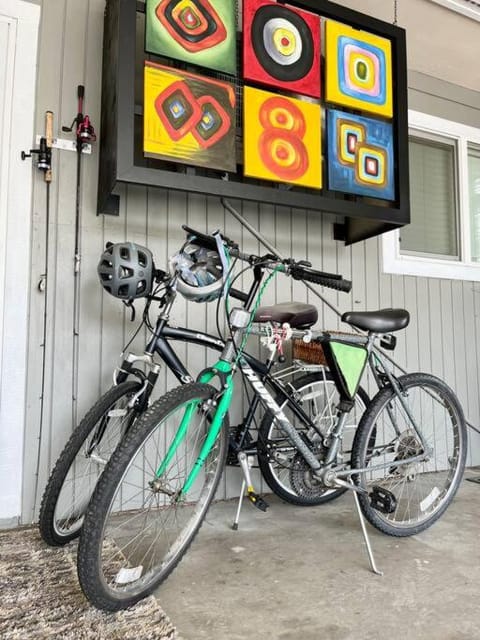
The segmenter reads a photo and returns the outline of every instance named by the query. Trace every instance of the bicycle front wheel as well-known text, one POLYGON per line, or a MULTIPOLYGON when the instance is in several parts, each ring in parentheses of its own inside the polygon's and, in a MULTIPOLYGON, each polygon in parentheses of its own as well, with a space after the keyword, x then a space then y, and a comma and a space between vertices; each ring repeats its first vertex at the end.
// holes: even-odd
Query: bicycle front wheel
MULTIPOLYGON (((335 499, 347 490, 326 488, 313 474, 311 469, 279 428, 271 413, 266 412, 260 426, 257 446, 259 466, 263 477, 274 493, 287 502, 302 506, 314 506, 335 499)), ((335 383, 329 371, 323 370, 318 372, 301 376, 292 383, 292 401, 298 403, 316 427, 316 432, 294 414, 288 402, 277 396, 276 400, 282 407, 290 421, 298 431, 308 437, 317 446, 317 455, 320 461, 325 453, 323 441, 336 425, 339 396, 335 383)), ((337 460, 338 464, 349 463, 355 431, 369 401, 368 393, 359 386, 354 406, 349 414, 343 431, 342 442, 337 460)))
POLYGON ((170 391, 152 406, 129 432, 111 459, 95 490, 86 515, 78 553, 78 573, 81 586, 88 599, 98 608, 113 611, 125 608, 150 594, 174 569, 189 547, 200 527, 217 488, 226 460, 228 437, 227 429, 222 428, 194 482, 186 494, 183 490, 186 480, 195 464, 210 427, 212 412, 212 400, 217 390, 208 385, 192 383, 170 391), (187 426, 183 436, 179 427, 187 426))
POLYGON ((453 499, 461 480, 464 469, 467 449, 467 437, 465 421, 461 407, 454 393, 443 381, 429 374, 416 373, 403 376, 398 379, 403 403, 390 386, 384 388, 375 396, 361 421, 354 441, 352 457, 352 468, 367 469, 353 477, 355 482, 370 493, 374 487, 388 490, 394 497, 394 501, 387 514, 372 505, 368 495, 359 495, 360 503, 364 514, 371 524, 384 533, 395 536, 406 536, 413 535, 431 526, 444 512, 453 499))
POLYGON ((139 414, 135 406, 135 397, 143 386, 137 381, 127 381, 112 388, 101 397, 86 415, 72 434, 58 459, 50 476, 42 498, 39 520, 39 528, 43 541, 52 546, 62 546, 78 536, 82 527, 84 515, 97 481, 120 440, 133 423, 139 414))

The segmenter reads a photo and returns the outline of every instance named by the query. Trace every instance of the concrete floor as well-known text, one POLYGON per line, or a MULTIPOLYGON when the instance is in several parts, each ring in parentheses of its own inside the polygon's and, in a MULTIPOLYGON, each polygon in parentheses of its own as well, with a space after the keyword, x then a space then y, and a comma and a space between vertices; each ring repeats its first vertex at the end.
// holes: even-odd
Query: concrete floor
MULTIPOLYGON (((270 509, 264 514, 245 503, 238 532, 230 528, 235 509, 235 502, 214 504, 195 542, 176 570, 156 593, 161 605, 172 620, 185 640, 264 640, 394 640, 398 639, 471 640, 480 639, 480 485, 463 480, 455 500, 441 520, 428 530, 414 537, 399 539, 383 535, 369 526, 375 557, 384 577, 371 574, 352 496, 348 493, 333 503, 313 508, 293 507, 269 495, 270 509)), ((479 476, 477 470, 466 477, 479 476)))

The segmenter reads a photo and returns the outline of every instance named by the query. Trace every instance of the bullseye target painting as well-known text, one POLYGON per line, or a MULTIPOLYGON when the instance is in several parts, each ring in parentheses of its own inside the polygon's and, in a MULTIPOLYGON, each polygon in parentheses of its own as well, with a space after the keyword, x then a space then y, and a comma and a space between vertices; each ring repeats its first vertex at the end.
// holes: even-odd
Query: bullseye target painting
POLYGON ((326 101, 387 117, 393 117, 392 83, 392 57, 390 40, 356 29, 344 24, 329 20, 326 24, 326 101))
POLYGON ((146 0, 146 38, 145 47, 148 52, 195 64, 230 74, 236 74, 236 0, 146 0))
POLYGON ((320 105, 291 98, 245 86, 244 91, 244 172, 246 176, 287 183, 320 189, 322 185, 321 158, 321 109, 320 105))
POLYGON ((235 145, 235 92, 231 84, 180 71, 152 63, 146 61, 144 76, 144 138, 143 145, 145 155, 172 161, 233 172, 236 168, 235 145))
POLYGON ((284 88, 296 93, 320 97, 320 17, 306 11, 269 1, 243 0, 243 66, 245 79, 280 88, 284 88))
POLYGON ((336 110, 328 110, 327 115, 328 147, 328 175, 329 189, 387 200, 395 200, 393 137, 392 124, 383 121, 367 118, 336 110))

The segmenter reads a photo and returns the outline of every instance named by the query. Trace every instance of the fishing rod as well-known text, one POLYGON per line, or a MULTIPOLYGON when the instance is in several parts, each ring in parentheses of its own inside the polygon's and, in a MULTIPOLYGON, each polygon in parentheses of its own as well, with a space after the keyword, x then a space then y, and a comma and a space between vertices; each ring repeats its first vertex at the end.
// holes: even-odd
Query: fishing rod
POLYGON ((76 139, 77 166, 76 173, 75 218, 74 253, 74 287, 72 333, 72 428, 76 428, 78 416, 78 382, 79 348, 80 302, 80 289, 81 281, 80 277, 81 265, 81 192, 82 158, 87 146, 96 141, 96 135, 89 116, 84 114, 85 86, 77 85, 77 113, 70 126, 63 126, 61 131, 68 132, 75 131, 76 139))
POLYGON ((52 168, 52 149, 54 141, 53 134, 53 111, 45 111, 45 135, 40 137, 39 147, 28 152, 22 151, 21 155, 22 161, 37 155, 37 169, 43 172, 46 186, 45 229, 45 248, 44 271, 41 275, 37 286, 39 291, 44 294, 44 299, 42 337, 41 347, 43 351, 40 390, 40 411, 39 428, 37 438, 37 455, 35 475, 34 498, 32 520, 34 519, 39 479, 40 457, 45 415, 46 358, 49 291, 48 282, 50 219, 50 187, 53 179, 52 168))

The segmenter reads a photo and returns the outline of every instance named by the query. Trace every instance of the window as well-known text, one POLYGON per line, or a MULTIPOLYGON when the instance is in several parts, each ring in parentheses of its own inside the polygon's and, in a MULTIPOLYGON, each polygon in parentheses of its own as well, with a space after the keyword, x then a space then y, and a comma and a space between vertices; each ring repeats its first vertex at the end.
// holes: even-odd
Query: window
POLYGON ((470 146, 468 152, 469 195, 470 224, 471 236, 471 245, 472 261, 480 262, 480 149, 470 146))
POLYGON ((384 272, 480 281, 480 133, 478 129, 416 112, 409 111, 410 133, 409 144, 411 224, 382 236, 384 272))

